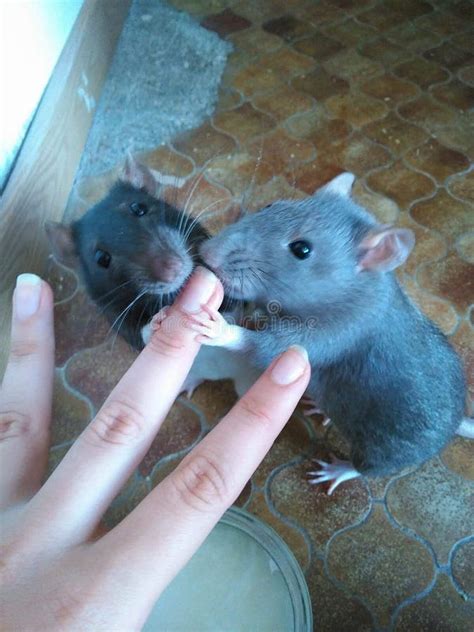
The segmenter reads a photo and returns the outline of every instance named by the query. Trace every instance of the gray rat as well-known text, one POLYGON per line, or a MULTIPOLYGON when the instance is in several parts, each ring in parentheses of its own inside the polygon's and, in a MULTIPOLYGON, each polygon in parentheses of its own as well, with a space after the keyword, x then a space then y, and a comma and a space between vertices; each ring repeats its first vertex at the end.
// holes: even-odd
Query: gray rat
MULTIPOLYGON (((157 197, 157 173, 137 161, 130 155, 118 180, 103 199, 93 206, 78 220, 69 225, 51 222, 46 224, 46 229, 55 258, 65 264, 79 269, 89 295, 103 312, 113 327, 137 350, 142 349, 150 337, 150 321, 157 312, 172 302, 200 259, 197 247, 210 236, 198 221, 157 197)), ((233 379, 239 395, 247 389, 255 372, 243 359, 225 350, 215 349, 202 349, 183 387, 190 397, 194 389, 205 380, 233 379)), ((227 314, 235 317, 239 305, 225 297, 222 308, 227 314)))
POLYGON ((227 227, 219 234, 201 244, 200 253, 206 263, 222 281, 225 291, 240 299, 251 300, 268 309, 266 326, 251 331, 227 322, 216 311, 197 319, 195 327, 203 343, 245 352, 262 369, 277 355, 293 344, 303 345, 308 351, 312 372, 308 393, 349 441, 351 463, 336 460, 332 463, 319 462, 321 469, 310 473, 312 483, 331 481, 330 494, 340 482, 362 475, 388 476, 407 466, 420 464, 439 452, 453 436, 463 417, 466 395, 466 386, 460 360, 441 331, 415 307, 402 291, 392 271, 406 260, 414 244, 414 235, 410 230, 382 225, 349 197, 355 176, 347 173, 340 175, 309 198, 297 201, 279 201, 227 227))

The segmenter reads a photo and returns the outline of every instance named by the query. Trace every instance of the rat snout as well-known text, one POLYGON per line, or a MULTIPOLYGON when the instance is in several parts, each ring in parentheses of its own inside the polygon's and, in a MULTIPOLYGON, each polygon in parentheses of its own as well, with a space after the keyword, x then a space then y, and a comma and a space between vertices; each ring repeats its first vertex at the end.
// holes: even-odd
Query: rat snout
POLYGON ((165 283, 171 283, 177 279, 182 274, 183 268, 183 262, 179 257, 171 255, 167 255, 163 256, 155 256, 152 260, 150 265, 152 277, 157 281, 165 283))
POLYGON ((201 244, 199 252, 203 260, 210 268, 216 272, 218 271, 219 267, 222 263, 222 257, 220 253, 217 248, 213 247, 212 240, 213 239, 209 239, 201 244))

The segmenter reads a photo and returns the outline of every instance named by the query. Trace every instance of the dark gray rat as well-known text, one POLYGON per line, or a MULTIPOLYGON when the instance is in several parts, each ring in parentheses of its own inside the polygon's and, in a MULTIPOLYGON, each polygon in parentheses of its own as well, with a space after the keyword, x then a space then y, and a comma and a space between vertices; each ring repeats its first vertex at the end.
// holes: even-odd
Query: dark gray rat
POLYGON ((46 228, 55 257, 62 262, 79 268, 90 296, 103 312, 113 327, 137 350, 144 346, 141 330, 162 307, 171 303, 199 260, 198 245, 210 236, 199 222, 156 196, 157 182, 152 171, 129 156, 120 178, 101 201, 94 205, 78 220, 69 225, 49 222, 46 228))
POLYGON ((311 482, 332 481, 330 492, 340 483, 360 475, 383 476, 392 474, 407 466, 420 464, 439 452, 454 435, 463 418, 466 396, 466 387, 460 360, 441 331, 417 309, 402 291, 392 271, 406 260, 415 242, 411 230, 381 225, 350 198, 354 175, 345 173, 337 177, 311 197, 300 201, 278 201, 257 213, 246 216, 200 246, 200 252, 205 262, 222 281, 225 291, 240 299, 251 300, 266 308, 268 316, 264 325, 252 331, 226 322, 219 313, 213 312, 195 324, 203 343, 246 352, 258 367, 263 368, 278 354, 294 344, 302 345, 308 351, 312 372, 308 393, 348 440, 351 452, 351 463, 336 460, 332 463, 320 462, 321 470, 311 473, 311 482))

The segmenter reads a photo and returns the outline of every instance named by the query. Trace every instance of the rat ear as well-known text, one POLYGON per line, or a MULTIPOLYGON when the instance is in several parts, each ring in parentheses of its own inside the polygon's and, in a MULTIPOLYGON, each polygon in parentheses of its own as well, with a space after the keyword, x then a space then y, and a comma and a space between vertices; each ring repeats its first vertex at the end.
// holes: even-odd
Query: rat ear
POLYGON ((355 180, 355 175, 349 172, 345 172, 340 174, 323 186, 320 190, 326 192, 339 195, 343 197, 349 197, 351 193, 352 187, 355 180))
POLYGON ((142 189, 152 196, 156 196, 157 184, 155 179, 150 169, 146 166, 136 161, 132 154, 128 152, 125 164, 120 175, 120 180, 133 186, 138 189, 142 189))
POLYGON ((358 266, 358 271, 367 270, 372 270, 386 272, 395 269, 406 261, 415 244, 415 238, 414 234, 411 230, 407 229, 382 226, 368 233, 363 239, 360 244, 360 256, 358 266))
POLYGON ((45 223, 45 229, 55 258, 60 262, 70 267, 76 265, 78 258, 72 231, 72 227, 70 226, 55 222, 49 221, 45 223))

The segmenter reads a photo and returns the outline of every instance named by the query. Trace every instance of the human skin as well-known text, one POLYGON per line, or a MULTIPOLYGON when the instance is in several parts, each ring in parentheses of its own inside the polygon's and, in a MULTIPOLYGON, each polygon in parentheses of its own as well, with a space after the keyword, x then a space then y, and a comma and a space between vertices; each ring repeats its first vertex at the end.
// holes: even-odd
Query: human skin
POLYGON ((11 350, 0 394, 0 506, 2 510, 0 539, 1 627, 5 630, 139 630, 162 591, 188 561, 229 506, 234 502, 289 418, 307 386, 311 372, 304 349, 293 347, 274 360, 259 380, 210 433, 183 460, 121 523, 107 533, 101 527, 101 517, 146 453, 174 401, 200 347, 192 328, 193 316, 205 308, 218 308, 224 293, 215 275, 200 267, 154 331, 151 340, 105 401, 95 418, 83 432, 47 481, 43 484, 47 460, 54 365, 53 294, 47 283, 32 275, 21 275, 14 293, 11 350))

